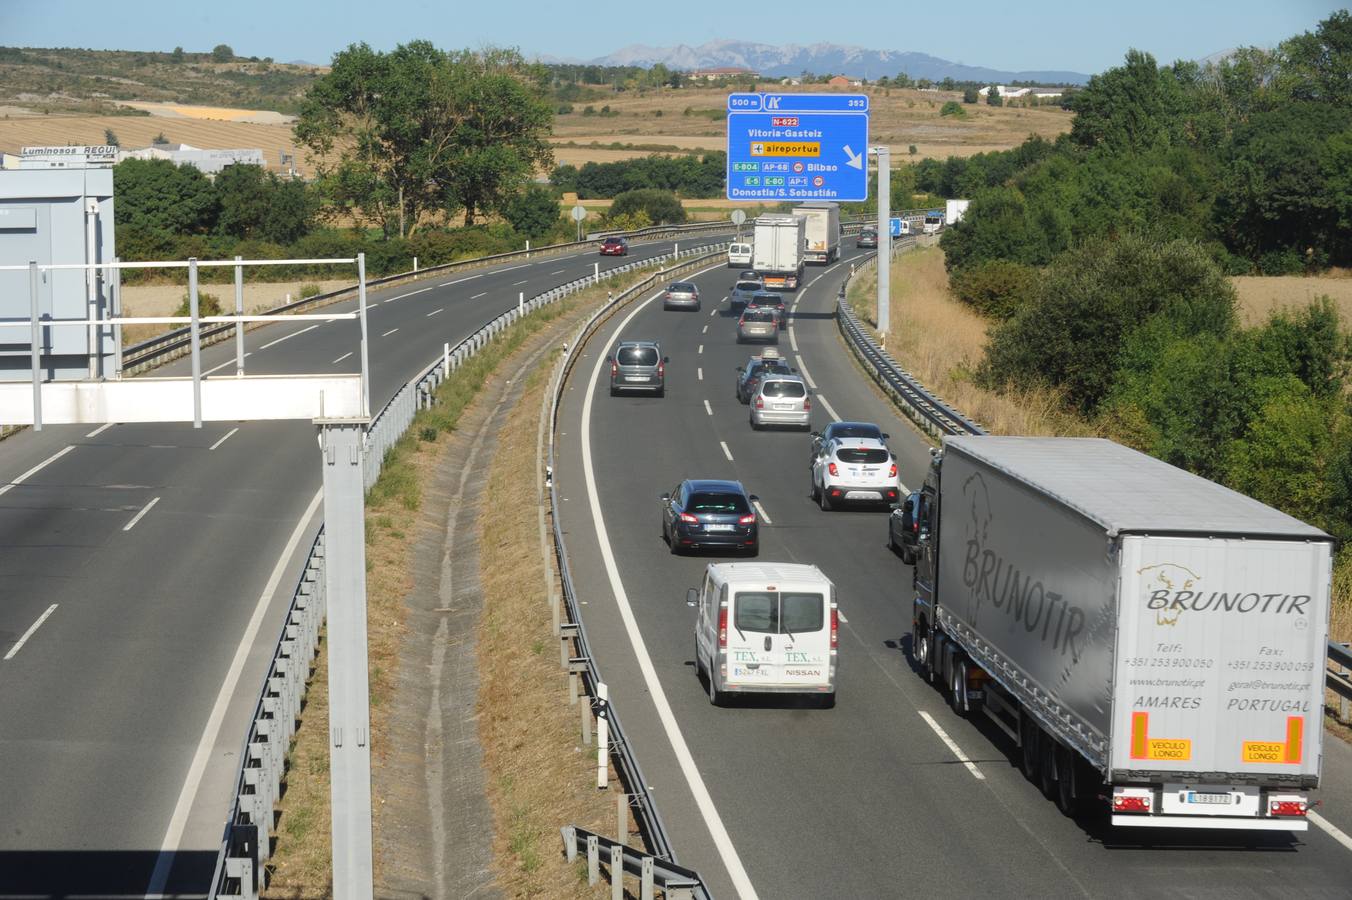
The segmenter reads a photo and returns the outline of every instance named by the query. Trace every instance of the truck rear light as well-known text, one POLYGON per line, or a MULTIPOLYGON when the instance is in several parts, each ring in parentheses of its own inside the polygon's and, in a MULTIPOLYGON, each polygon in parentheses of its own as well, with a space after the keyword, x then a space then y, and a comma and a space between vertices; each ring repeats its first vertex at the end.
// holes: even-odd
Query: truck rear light
POLYGON ((691 524, 698 524, 699 520, 695 515, 683 512, 679 514, 679 520, 684 523, 691 524))
POLYGON ((739 520, 739 524, 745 525, 752 524, 757 520, 754 514, 748 514, 740 517, 739 520))
POLYGON ((726 605, 720 607, 718 622, 718 642, 721 649, 727 648, 727 625, 728 611, 726 605))
POLYGON ((1309 805, 1303 800, 1286 799, 1284 800, 1269 800, 1269 815, 1276 817, 1305 817, 1309 805))
POLYGON ((834 650, 838 648, 838 610, 833 607, 831 611, 830 624, 830 648, 834 650))
POLYGON ((835 462, 830 462, 828 465, 828 471, 831 476, 838 476, 838 468, 835 462))
POLYGON ((1112 808, 1115 813, 1150 813, 1153 809, 1153 794, 1149 789, 1133 788, 1117 788, 1112 798, 1112 808))

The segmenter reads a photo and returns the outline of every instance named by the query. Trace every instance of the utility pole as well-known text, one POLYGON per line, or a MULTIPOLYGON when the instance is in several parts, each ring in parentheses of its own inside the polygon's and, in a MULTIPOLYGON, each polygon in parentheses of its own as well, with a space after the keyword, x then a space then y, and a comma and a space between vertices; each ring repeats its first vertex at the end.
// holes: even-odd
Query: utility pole
POLYGON ((879 238, 876 318, 881 344, 885 349, 890 323, 889 307, 890 281, 891 234, 890 223, 890 148, 885 145, 879 145, 872 149, 877 157, 878 176, 877 231, 879 238))

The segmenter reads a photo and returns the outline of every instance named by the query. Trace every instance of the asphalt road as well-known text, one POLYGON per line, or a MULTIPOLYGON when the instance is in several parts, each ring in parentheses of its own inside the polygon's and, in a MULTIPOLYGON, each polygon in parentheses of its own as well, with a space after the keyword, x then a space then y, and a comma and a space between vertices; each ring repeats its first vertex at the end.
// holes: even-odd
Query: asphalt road
MULTIPOLYGON (((0 896, 145 895, 163 848, 177 849, 163 891, 188 897, 206 890, 232 794, 241 743, 284 612, 323 512, 307 517, 322 484, 314 428, 303 421, 246 424, 67 426, 28 430, 0 443, 0 896), (202 743, 200 785, 189 769, 202 743), (231 666, 244 640, 243 666, 231 666)), ((592 251, 453 274, 370 294, 369 324, 373 411, 452 344, 526 296, 590 273, 669 251, 669 242, 635 245, 628 258, 600 258, 592 251)), ((280 323, 246 335, 249 373, 358 372, 358 323, 280 323)), ((214 377, 234 377, 234 343, 228 342, 204 350, 202 368, 214 377)), ((187 374, 186 358, 154 374, 187 374)), ((713 239, 696 238, 681 242, 693 247, 713 239)))
MULTIPOLYGON (((561 415, 556 476, 572 568, 591 645, 682 861, 703 873, 715 895, 790 898, 915 896, 1346 897, 1352 892, 1352 838, 1343 844, 1318 827, 1300 835, 1215 833, 1114 832, 1103 817, 1067 820, 1016 769, 1011 742, 983 720, 963 721, 912 671, 907 654, 910 569, 886 548, 885 512, 821 512, 809 499, 808 437, 800 432, 753 432, 734 393, 734 369, 757 350, 737 344, 727 304, 708 303, 700 313, 663 312, 657 300, 617 316, 590 342, 570 381, 561 415), (815 563, 836 583, 842 616, 837 707, 827 712, 782 699, 712 708, 694 672, 693 611, 684 605, 685 588, 698 584, 706 559, 670 556, 660 536, 658 496, 686 477, 737 478, 762 499, 761 560, 815 563), (666 399, 607 396, 601 356, 619 338, 659 340, 668 356, 666 399)), ((862 378, 837 335, 832 312, 845 263, 809 272, 779 350, 807 375, 814 392, 814 429, 835 417, 880 422, 889 433, 907 485, 920 483, 930 446, 862 378)), ((1326 735, 1322 816, 1352 834, 1352 748, 1326 735)), ((707 302, 724 298, 734 273, 720 267, 694 278, 707 302)))

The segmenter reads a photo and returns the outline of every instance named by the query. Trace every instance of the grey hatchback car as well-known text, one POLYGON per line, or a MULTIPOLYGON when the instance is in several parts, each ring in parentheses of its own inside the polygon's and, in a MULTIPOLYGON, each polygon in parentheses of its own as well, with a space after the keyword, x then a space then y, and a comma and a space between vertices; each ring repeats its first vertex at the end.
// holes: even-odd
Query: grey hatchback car
POLYGON ((771 375, 762 380, 753 396, 750 405, 749 421, 752 428, 758 430, 765 426, 776 425, 792 426, 810 431, 811 400, 803 377, 796 375, 771 375))
POLYGON ((682 309, 700 310, 701 306, 698 287, 690 282, 673 282, 668 287, 663 297, 663 310, 682 309))
POLYGON ((778 344, 779 327, 777 313, 771 309, 762 307, 745 309, 739 318, 737 329, 737 343, 744 343, 750 341, 761 341, 778 344))
POLYGON ((661 398, 665 392, 665 364, 670 360, 662 354, 660 345, 653 341, 625 341, 618 344, 613 354, 607 358, 610 363, 610 395, 615 396, 623 392, 632 391, 650 392, 661 398))

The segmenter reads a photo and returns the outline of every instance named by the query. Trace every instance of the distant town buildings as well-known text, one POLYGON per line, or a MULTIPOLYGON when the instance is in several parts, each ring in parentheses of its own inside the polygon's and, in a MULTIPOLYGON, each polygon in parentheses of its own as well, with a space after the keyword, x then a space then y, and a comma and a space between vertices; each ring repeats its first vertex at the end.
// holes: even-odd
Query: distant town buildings
POLYGON ((189 164, 207 174, 215 174, 232 164, 266 165, 262 149, 228 149, 210 150, 197 148, 186 144, 160 144, 141 149, 119 152, 118 161, 125 159, 166 159, 178 164, 189 164))
MULTIPOLYGON (((1042 87, 1029 87, 1011 88, 1005 85, 996 85, 997 96, 1006 99, 1015 99, 1031 97, 1041 100, 1058 98, 1062 96, 1064 92, 1056 88, 1042 87)), ((991 88, 987 86, 978 90, 978 96, 987 97, 991 88)))
POLYGON ((729 78, 759 78, 759 73, 749 69, 740 67, 717 67, 713 68, 693 71, 688 74, 689 79, 712 81, 729 78))
MULTIPOLYGON (((240 164, 264 166, 265 161, 262 149, 203 149, 184 144, 156 144, 146 148, 128 150, 112 145, 87 146, 81 145, 38 147, 24 147, 19 155, 0 153, 0 169, 10 170, 19 169, 23 170, 108 167, 127 159, 165 159, 180 165, 185 164, 193 166, 206 174, 217 174, 229 165, 240 164)), ((284 166, 290 158, 286 157, 282 160, 284 166)))

